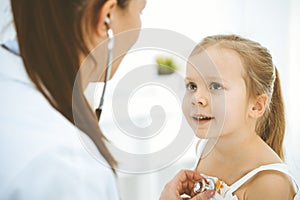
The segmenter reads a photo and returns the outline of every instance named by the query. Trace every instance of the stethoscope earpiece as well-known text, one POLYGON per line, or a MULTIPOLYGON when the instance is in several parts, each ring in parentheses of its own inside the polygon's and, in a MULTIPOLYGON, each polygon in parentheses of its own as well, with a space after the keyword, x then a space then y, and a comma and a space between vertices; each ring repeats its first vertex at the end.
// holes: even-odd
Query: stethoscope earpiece
POLYGON ((105 19, 105 24, 108 25, 110 24, 110 18, 107 16, 105 19))

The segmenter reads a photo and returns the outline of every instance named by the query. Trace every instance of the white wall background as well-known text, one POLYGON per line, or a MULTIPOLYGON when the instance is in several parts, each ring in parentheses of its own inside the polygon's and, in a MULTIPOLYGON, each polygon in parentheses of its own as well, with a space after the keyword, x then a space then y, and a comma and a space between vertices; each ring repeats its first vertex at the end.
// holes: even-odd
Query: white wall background
MULTIPOLYGON (((287 128, 285 144, 287 159, 288 163, 300 180, 300 156, 295 153, 300 143, 300 131, 299 122, 300 104, 300 92, 299 87, 300 63, 299 59, 300 45, 300 0, 199 0, 148 0, 147 5, 142 15, 143 27, 148 28, 160 28, 167 29, 178 32, 198 42, 204 37, 212 34, 229 33, 235 33, 259 42, 270 50, 272 55, 281 75, 283 90, 285 99, 287 122, 287 128)), ((133 175, 119 174, 121 196, 123 200, 132 200, 137 199, 149 200, 158 199, 160 193, 165 183, 180 169, 192 167, 192 162, 193 152, 192 147, 185 157, 178 161, 172 166, 158 172, 144 175, 133 175)), ((139 56, 128 56, 124 61, 114 79, 115 83, 132 66, 138 66, 142 65, 146 62, 152 62, 153 58, 148 55, 147 57, 139 56)))

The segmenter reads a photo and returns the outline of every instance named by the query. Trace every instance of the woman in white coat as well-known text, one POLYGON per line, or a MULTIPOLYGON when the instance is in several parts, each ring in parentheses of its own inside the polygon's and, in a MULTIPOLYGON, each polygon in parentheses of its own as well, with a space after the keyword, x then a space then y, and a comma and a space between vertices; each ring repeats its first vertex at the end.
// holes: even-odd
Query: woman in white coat
MULTIPOLYGON (((75 81, 80 65, 91 50, 99 44, 107 40, 109 29, 116 34, 131 29, 136 29, 140 27, 140 13, 145 5, 145 0, 107 0, 81 0, 69 1, 53 0, 37 1, 33 0, 25 1, 16 0, 11 3, 17 34, 19 49, 15 48, 17 43, 4 41, 6 43, 0 47, 0 58, 1 62, 0 75, 1 100, 0 109, 1 128, 0 135, 0 163, 0 199, 119 199, 115 179, 114 169, 116 162, 107 149, 105 145, 104 137, 98 126, 96 116, 89 106, 83 94, 89 80, 100 77, 104 69, 108 52, 106 48, 102 56, 95 74, 99 77, 92 77, 87 68, 80 72, 80 81, 75 81), (107 166, 100 163, 89 154, 84 147, 78 134, 83 132, 99 152, 99 156, 106 162, 107 166), (73 86, 78 91, 74 98, 73 86)), ((129 49, 134 41, 123 48, 129 49)), ((112 67, 113 73, 117 67, 117 64, 112 67)))
MULTIPOLYGON (((0 88, 1 92, 0 115, 0 199, 102 199, 119 199, 114 173, 117 163, 106 147, 104 137, 98 125, 97 117, 85 98, 83 93, 89 81, 102 81, 110 78, 109 71, 113 75, 125 53, 133 44, 137 38, 140 26, 140 13, 146 4, 145 0, 45 0, 41 1, 33 0, 11 0, 18 41, 4 39, 0 51, 0 88), (92 64, 81 66, 90 52, 101 43, 97 56, 92 56, 92 64), (97 160, 85 149, 81 142, 83 137, 96 151, 97 160), (126 40, 115 41, 112 35, 134 29, 131 34, 127 35, 126 40), (113 46, 118 47, 114 52, 118 58, 111 67, 113 46), (105 69, 107 62, 109 67, 105 69)), ((180 194, 192 189, 191 182, 202 177, 190 171, 182 171, 166 186, 161 199, 181 199, 180 194)), ((210 197, 208 193, 198 195, 193 199, 206 199, 210 197)), ((1 31, 1 39, 6 37, 1 31)), ((12 32, 8 35, 13 36, 12 32)))

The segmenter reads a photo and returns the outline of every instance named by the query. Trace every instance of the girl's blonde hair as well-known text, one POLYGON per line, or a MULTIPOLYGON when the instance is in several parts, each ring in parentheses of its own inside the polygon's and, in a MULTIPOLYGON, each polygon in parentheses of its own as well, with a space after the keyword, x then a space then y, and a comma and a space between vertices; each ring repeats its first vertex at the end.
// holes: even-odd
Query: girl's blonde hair
POLYGON ((264 114, 258 121, 255 128, 258 135, 278 154, 281 159, 284 159, 282 146, 285 132, 285 121, 284 108, 279 75, 277 69, 273 64, 272 57, 267 49, 256 42, 241 37, 236 35, 216 35, 207 37, 196 47, 192 54, 192 55, 197 54, 203 50, 211 46, 216 45, 233 50, 239 54, 245 68, 245 81, 248 91, 249 98, 263 94, 267 94, 268 96, 267 108, 264 114))

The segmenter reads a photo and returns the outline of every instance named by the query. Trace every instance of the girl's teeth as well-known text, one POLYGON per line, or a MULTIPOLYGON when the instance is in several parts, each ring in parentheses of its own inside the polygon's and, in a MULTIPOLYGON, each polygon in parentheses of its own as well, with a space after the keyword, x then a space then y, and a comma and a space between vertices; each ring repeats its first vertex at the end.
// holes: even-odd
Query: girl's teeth
POLYGON ((200 120, 209 120, 213 118, 209 117, 204 117, 200 116, 202 117, 195 117, 195 119, 200 120))

